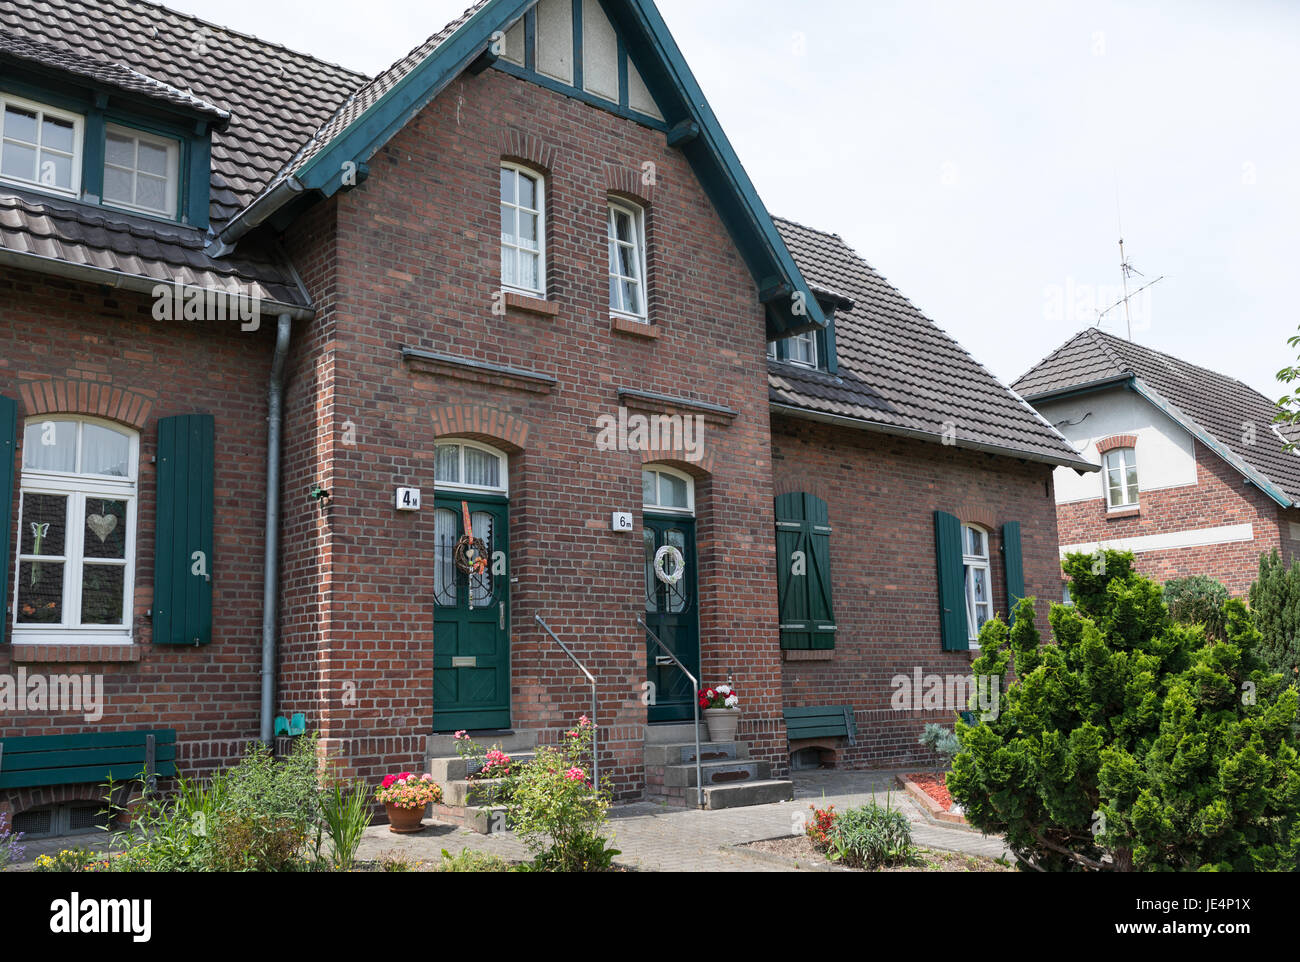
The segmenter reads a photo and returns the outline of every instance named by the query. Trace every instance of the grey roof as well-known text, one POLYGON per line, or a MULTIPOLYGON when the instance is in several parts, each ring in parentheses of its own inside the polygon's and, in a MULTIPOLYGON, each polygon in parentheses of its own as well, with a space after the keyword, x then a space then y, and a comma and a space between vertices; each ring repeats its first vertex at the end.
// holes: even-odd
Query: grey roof
POLYGON ((775 404, 796 408, 816 416, 848 419, 865 428, 941 441, 950 427, 955 427, 956 446, 991 451, 1092 471, 1097 469, 1079 456, 1060 433, 978 363, 954 340, 915 307, 839 237, 779 218, 776 224, 799 267, 815 289, 834 291, 853 303, 851 308, 838 310, 835 317, 838 376, 777 362, 769 364, 770 400, 775 404))
POLYGON ((67 49, 0 30, 0 55, 34 65, 76 75, 196 114, 224 122, 229 119, 229 112, 194 95, 121 64, 86 55, 75 54, 67 49))
MULTIPOLYGON (((363 75, 142 0, 0 0, 0 51, 52 69, 66 71, 218 119, 223 126, 213 132, 210 218, 214 231, 253 201, 318 129, 368 79, 363 75)), ((194 277, 202 285, 224 279, 217 287, 227 290, 232 280, 240 281, 248 292, 289 306, 306 306, 307 299, 281 256, 241 248, 235 257, 213 258, 203 254, 206 232, 0 185, 4 227, 0 234, 0 257, 11 263, 39 250, 75 265, 95 265, 146 280, 194 277)))
MULTIPOLYGON (((1272 422, 1279 411, 1275 403, 1240 381, 1092 328, 1075 336, 1020 378, 1013 387, 1031 402, 1038 402, 1091 385, 1132 380, 1138 389, 1160 403, 1174 419, 1249 477, 1271 484, 1292 502, 1300 501, 1300 456, 1283 451, 1283 441, 1272 422)), ((1289 441, 1298 438, 1293 428, 1282 433, 1289 441)))

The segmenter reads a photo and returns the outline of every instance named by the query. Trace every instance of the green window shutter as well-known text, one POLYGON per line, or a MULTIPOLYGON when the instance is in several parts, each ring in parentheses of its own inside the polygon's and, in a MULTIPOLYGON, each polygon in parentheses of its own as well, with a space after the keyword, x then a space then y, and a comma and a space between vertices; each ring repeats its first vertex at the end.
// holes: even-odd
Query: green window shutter
POLYGON ((945 651, 970 650, 966 607, 961 522, 957 517, 941 511, 935 511, 936 546, 942 646, 945 651))
POLYGON ((12 621, 7 599, 10 586, 11 538, 17 440, 17 401, 0 395, 0 645, 6 641, 8 628, 12 621))
POLYGON ((1009 522, 1003 526, 1002 538, 1009 611, 1009 623, 1014 623, 1014 607, 1025 595, 1021 526, 1019 522, 1009 522))
POLYGON ((778 563, 778 589, 781 642, 783 649, 828 650, 835 648, 835 624, 833 610, 829 546, 831 530, 827 505, 821 499, 807 493, 789 493, 776 498, 776 532, 778 563))
POLYGON ((199 645, 211 643, 212 629, 213 517, 214 485, 214 418, 210 415, 198 414, 160 419, 158 435, 154 597, 153 608, 153 643, 168 645, 199 645))

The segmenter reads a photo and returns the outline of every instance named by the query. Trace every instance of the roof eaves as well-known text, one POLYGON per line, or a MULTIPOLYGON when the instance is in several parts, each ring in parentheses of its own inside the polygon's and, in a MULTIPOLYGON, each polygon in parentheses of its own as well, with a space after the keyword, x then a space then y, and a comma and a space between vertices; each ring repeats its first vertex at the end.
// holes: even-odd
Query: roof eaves
POLYGON ((1091 381, 1067 385, 1046 391, 1024 394, 1023 399, 1032 405, 1048 401, 1060 400, 1070 397, 1090 393, 1108 388, 1117 386, 1130 385, 1135 380, 1135 376, 1129 372, 1091 381))
POLYGON ((1265 476, 1247 463, 1193 419, 1167 400, 1139 378, 1134 378, 1134 388, 1140 396, 1181 425, 1199 441, 1225 461, 1281 506, 1285 508, 1299 506, 1295 500, 1265 476))
MULTIPOLYGON (((845 416, 826 413, 788 404, 770 403, 771 411, 793 417, 870 432, 908 438, 933 443, 950 444, 943 435, 845 416)), ((1079 458, 1073 458, 972 441, 959 440, 950 445, 959 448, 1038 463, 1070 468, 1081 473, 1096 473, 1101 470, 1100 466, 1079 458)))

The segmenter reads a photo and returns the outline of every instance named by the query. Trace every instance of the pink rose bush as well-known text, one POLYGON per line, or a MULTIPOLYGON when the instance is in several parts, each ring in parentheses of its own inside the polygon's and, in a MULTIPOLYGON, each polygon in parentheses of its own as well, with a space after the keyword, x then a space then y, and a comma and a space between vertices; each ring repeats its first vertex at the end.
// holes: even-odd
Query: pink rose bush
POLYGON ((404 809, 418 809, 422 810, 430 804, 442 801, 442 789, 433 779, 432 775, 427 773, 418 776, 408 771, 397 775, 387 775, 376 792, 376 798, 381 804, 393 806, 404 809))

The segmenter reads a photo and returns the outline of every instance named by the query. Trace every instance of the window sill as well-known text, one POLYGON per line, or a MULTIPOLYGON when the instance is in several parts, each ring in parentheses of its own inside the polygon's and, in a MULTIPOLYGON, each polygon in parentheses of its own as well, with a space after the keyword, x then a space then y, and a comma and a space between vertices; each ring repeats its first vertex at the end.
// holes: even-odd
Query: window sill
POLYGON ((505 306, 508 311, 514 310, 549 317, 556 317, 559 312, 559 303, 533 295, 528 295, 510 291, 505 291, 505 306))
POLYGON ((611 318, 611 331, 648 340, 657 340, 660 336, 660 330, 658 326, 643 320, 638 320, 614 314, 611 318))
POLYGON ((782 649, 782 660, 788 662, 831 661, 834 657, 834 649, 782 649))
POLYGON ((1114 520, 1141 516, 1141 510, 1140 506, 1132 506, 1123 508, 1107 509, 1106 516, 1107 520, 1114 520))
POLYGON ((91 663, 136 662, 142 660, 143 646, 131 644, 74 644, 26 643, 18 641, 11 645, 11 660, 15 663, 91 663))

